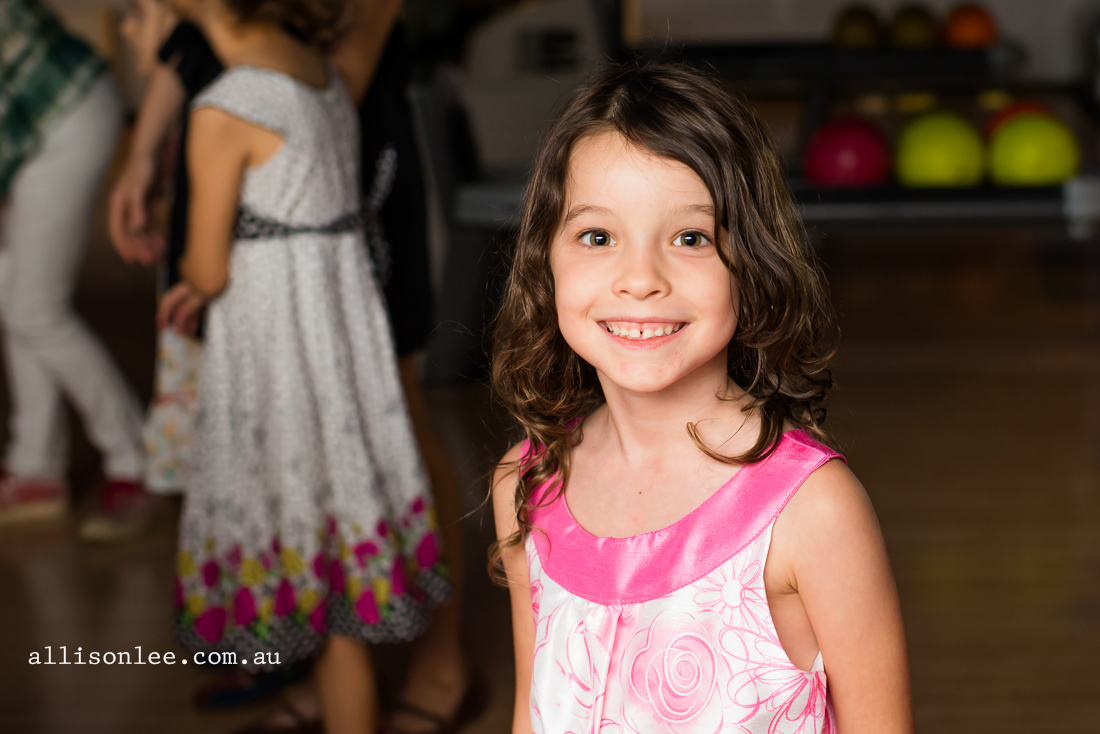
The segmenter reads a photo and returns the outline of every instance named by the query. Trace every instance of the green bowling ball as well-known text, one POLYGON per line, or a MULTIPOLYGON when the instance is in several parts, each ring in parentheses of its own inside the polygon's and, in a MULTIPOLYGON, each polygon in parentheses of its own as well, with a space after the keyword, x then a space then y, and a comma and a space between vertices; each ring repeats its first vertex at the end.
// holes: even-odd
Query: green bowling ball
POLYGON ((1080 146, 1073 132, 1059 119, 1048 114, 1032 112, 1018 115, 1002 123, 993 135, 989 149, 990 174, 994 183, 1005 186, 1037 186, 1058 185, 1078 172, 1081 160, 1080 146))
POLYGON ((897 140, 895 154, 895 169, 899 183, 908 187, 966 187, 981 184, 984 172, 984 159, 981 135, 974 125, 959 115, 946 111, 935 111, 914 119, 903 128, 897 140))
POLYGON ((836 47, 850 49, 860 49, 875 48, 882 45, 885 33, 882 23, 876 13, 869 7, 862 5, 854 5, 846 8, 838 15, 834 24, 832 36, 832 42, 836 47))
POLYGON ((940 36, 940 30, 938 24, 930 11, 921 5, 908 5, 899 9, 893 16, 890 29, 891 42, 894 47, 905 49, 915 49, 936 47, 940 36))

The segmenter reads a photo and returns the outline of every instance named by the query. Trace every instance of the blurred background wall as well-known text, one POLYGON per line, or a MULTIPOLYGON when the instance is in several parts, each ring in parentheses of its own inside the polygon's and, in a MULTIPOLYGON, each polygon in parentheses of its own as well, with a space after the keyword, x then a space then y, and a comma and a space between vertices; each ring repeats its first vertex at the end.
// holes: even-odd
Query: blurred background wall
MULTIPOLYGON (((639 31, 646 40, 658 40, 666 37, 675 42, 700 41, 769 41, 820 38, 827 35, 834 18, 841 9, 852 4, 849 0, 700 0, 638 0, 639 31)), ((1025 73, 1031 79, 1063 80, 1085 72, 1088 33, 1097 20, 1100 4, 1094 0, 986 0, 983 4, 996 16, 1006 36, 1020 41, 1030 57, 1025 73)), ((887 16, 900 6, 911 4, 903 0, 864 0, 864 4, 887 16)), ((959 3, 954 0, 927 0, 921 3, 941 16, 959 3)))

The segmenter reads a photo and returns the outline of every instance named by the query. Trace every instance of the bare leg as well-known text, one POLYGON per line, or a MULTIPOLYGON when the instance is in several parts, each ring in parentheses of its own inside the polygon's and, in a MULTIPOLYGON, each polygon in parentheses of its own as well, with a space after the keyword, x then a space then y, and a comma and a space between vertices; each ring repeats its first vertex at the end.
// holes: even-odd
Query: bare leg
POLYGON ((327 642, 315 664, 315 673, 325 731, 329 734, 374 734, 378 724, 378 710, 377 681, 369 650, 365 644, 350 638, 332 635, 327 642))
MULTIPOLYGON (((469 674, 460 639, 460 615, 463 584, 463 543, 461 523, 461 500, 455 469, 433 427, 416 372, 414 358, 406 355, 400 359, 400 371, 417 440, 424 458, 432 487, 454 589, 452 599, 434 611, 429 627, 415 643, 407 681, 402 692, 401 700, 448 719, 456 712, 469 684, 469 674)), ((402 732, 433 731, 432 724, 414 716, 398 712, 391 723, 402 732)))

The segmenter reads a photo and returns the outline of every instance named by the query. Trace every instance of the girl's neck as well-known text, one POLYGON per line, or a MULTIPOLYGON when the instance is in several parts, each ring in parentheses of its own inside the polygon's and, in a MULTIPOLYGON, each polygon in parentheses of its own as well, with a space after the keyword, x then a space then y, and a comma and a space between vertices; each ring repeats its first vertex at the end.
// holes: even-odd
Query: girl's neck
POLYGON ((704 366, 657 393, 637 393, 624 390, 607 380, 602 380, 606 405, 602 418, 612 447, 616 445, 628 462, 651 460, 657 456, 676 454, 688 449, 698 451, 686 428, 687 424, 696 424, 699 435, 708 446, 726 455, 740 454, 753 445, 756 439, 758 421, 755 415, 742 409, 751 403, 751 397, 730 381, 725 369, 724 353, 712 363, 704 366))
POLYGON ((314 86, 324 86, 328 78, 323 58, 319 52, 297 40, 276 24, 264 21, 240 22, 227 11, 219 9, 193 21, 199 25, 215 53, 226 68, 243 65, 258 66, 282 72, 314 86))

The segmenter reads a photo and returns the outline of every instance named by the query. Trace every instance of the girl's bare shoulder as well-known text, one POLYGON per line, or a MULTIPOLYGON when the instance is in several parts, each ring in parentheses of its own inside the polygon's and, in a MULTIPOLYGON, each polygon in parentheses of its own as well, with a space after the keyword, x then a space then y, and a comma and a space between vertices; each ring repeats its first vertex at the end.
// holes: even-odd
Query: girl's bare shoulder
POLYGON ((520 474, 519 465, 524 453, 526 441, 521 441, 512 446, 499 461, 494 471, 491 488, 492 499, 495 513, 497 517, 515 516, 515 494, 519 481, 520 474))
POLYGON ((792 558, 828 552, 843 545, 871 543, 881 543, 881 530, 869 496, 859 480, 843 461, 833 458, 811 473, 787 504, 776 520, 773 536, 777 551, 792 558))
POLYGON ((795 494, 788 506, 793 508, 797 514, 812 513, 826 513, 830 516, 869 504, 869 499, 862 484, 845 462, 839 459, 831 459, 823 464, 810 474, 795 494))

